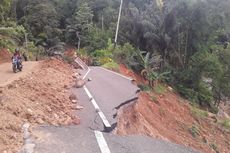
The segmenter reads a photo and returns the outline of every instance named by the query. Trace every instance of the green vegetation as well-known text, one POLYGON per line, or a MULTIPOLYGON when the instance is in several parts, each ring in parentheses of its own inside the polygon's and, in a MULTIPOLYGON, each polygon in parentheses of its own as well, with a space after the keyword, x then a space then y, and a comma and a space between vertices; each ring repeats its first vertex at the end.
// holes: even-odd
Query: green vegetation
POLYGON ((120 0, 51 0, 47 1, 41 0, 2 0, 0 3, 0 48, 8 48, 12 51, 16 46, 26 50, 25 39, 25 35, 27 35, 29 46, 28 48, 30 56, 50 56, 57 52, 63 52, 66 46, 72 46, 77 48, 77 54, 86 57, 92 58, 94 65, 103 65, 109 68, 116 69, 116 63, 126 64, 130 68, 144 77, 149 83, 148 88, 158 88, 158 82, 164 82, 175 88, 183 97, 216 114, 219 104, 230 97, 230 48, 229 44, 230 38, 230 13, 229 9, 230 5, 228 1, 211 0, 207 1, 197 0, 163 0, 165 1, 145 0, 140 1, 134 0, 130 0, 124 1, 117 44, 112 43, 115 34, 120 0))
POLYGON ((158 94, 162 94, 166 92, 167 91, 165 87, 163 85, 159 84, 154 87, 154 91, 158 94))
POLYGON ((15 49, 11 47, 16 46, 15 42, 11 39, 1 39, 0 41, 0 45, 1 47, 0 48, 9 48, 7 49, 12 50, 15 49))
POLYGON ((109 62, 101 66, 103 67, 111 70, 118 71, 119 71, 119 65, 113 61, 111 62, 109 62))
POLYGON ((196 108, 198 107, 192 106, 191 105, 190 109, 192 113, 195 117, 201 118, 205 118, 208 117, 208 112, 207 111, 203 111, 203 110, 196 108))
POLYGON ((230 129, 230 119, 225 119, 220 122, 220 123, 224 128, 229 129, 230 129))
POLYGON ((157 102, 158 101, 156 96, 151 96, 151 99, 153 102, 157 102))
POLYGON ((193 125, 190 129, 189 127, 189 131, 191 135, 195 138, 199 135, 200 135, 199 132, 200 134, 199 129, 200 128, 195 125, 193 125))
POLYGON ((208 145, 217 153, 220 153, 216 144, 214 143, 212 143, 208 145))
POLYGON ((152 91, 152 88, 148 85, 142 84, 138 84, 138 87, 143 91, 152 91))

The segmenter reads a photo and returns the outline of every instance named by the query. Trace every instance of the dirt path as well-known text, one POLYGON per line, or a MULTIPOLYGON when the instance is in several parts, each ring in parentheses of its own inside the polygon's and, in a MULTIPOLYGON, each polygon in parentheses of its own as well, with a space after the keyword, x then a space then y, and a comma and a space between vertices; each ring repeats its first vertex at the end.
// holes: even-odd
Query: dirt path
POLYGON ((6 63, 0 64, 0 87, 3 86, 4 86, 12 82, 13 81, 18 79, 28 74, 29 73, 33 70, 35 70, 37 66, 38 66, 40 62, 33 62, 29 61, 31 62, 24 62, 23 65, 23 71, 21 72, 16 73, 16 74, 12 72, 12 67, 11 63, 6 63))

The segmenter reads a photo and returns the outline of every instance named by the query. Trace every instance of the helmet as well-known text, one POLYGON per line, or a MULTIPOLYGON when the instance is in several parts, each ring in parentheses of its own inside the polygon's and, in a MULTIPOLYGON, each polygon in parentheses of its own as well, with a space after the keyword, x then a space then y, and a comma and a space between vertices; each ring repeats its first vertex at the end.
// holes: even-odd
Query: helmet
POLYGON ((19 48, 17 48, 16 47, 15 52, 19 52, 19 48))

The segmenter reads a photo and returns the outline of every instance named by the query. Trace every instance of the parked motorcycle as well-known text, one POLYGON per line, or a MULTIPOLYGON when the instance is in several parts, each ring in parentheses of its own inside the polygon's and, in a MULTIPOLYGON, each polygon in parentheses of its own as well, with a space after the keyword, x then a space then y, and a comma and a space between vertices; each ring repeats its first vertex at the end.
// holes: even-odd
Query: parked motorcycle
POLYGON ((22 71, 22 63, 21 59, 16 58, 18 57, 13 57, 12 60, 12 68, 14 73, 17 73, 19 71, 17 70, 22 71))

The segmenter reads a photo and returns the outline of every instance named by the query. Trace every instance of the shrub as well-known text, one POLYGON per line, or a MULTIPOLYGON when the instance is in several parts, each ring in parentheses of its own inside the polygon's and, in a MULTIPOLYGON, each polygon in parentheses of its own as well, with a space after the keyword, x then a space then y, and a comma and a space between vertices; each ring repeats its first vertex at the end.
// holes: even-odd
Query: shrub
POLYGON ((145 91, 151 91, 153 89, 148 85, 142 84, 138 84, 138 88, 139 86, 140 90, 145 91))
POLYGON ((208 117, 208 112, 206 111, 201 110, 193 106, 190 107, 191 112, 195 117, 204 118, 208 117))
POLYGON ((224 128, 229 129, 230 129, 230 119, 225 119, 221 121, 221 124, 224 128))
POLYGON ((113 54, 114 59, 120 63, 127 64, 128 66, 130 59, 130 58, 133 54, 135 52, 135 48, 129 43, 125 43, 124 46, 120 47, 122 46, 118 46, 114 49, 113 54))
MULTIPOLYGON (((44 48, 40 46, 39 47, 35 46, 36 45, 32 42, 28 42, 27 45, 27 55, 29 59, 35 59, 35 57, 36 57, 44 56, 45 52, 44 54, 44 48)), ((24 47, 25 49, 25 46, 24 47)))
POLYGON ((193 89, 185 87, 182 85, 177 85, 176 88, 179 93, 184 97, 190 101, 193 102, 198 102, 198 93, 193 89))
POLYGON ((99 63, 95 65, 103 65, 112 61, 112 54, 111 52, 104 49, 105 50, 101 49, 103 50, 97 50, 93 52, 90 54, 93 59, 94 59, 94 63, 99 63))
POLYGON ((217 153, 220 153, 218 148, 216 144, 214 143, 212 143, 208 145, 217 153))
POLYGON ((158 101, 156 96, 151 96, 151 99, 153 102, 157 102, 158 101))
POLYGON ((200 132, 199 133, 199 128, 195 125, 194 125, 190 128, 189 129, 190 134, 191 134, 194 138, 198 136, 200 132))
POLYGON ((116 71, 119 71, 119 65, 113 61, 109 62, 103 65, 102 67, 116 71))
POLYGON ((15 21, 5 21, 3 24, 4 27, 16 27, 17 25, 15 21))
POLYGON ((166 92, 166 89, 163 85, 159 84, 154 87, 154 91, 158 94, 162 94, 166 92))
POLYGON ((202 106, 206 106, 211 107, 212 104, 211 104, 213 101, 213 95, 211 90, 206 87, 204 83, 200 83, 198 87, 198 99, 201 105, 202 106))
POLYGON ((80 57, 87 57, 88 55, 88 54, 85 48, 81 48, 79 52, 78 50, 77 53, 80 57))
POLYGON ((20 39, 23 39, 24 37, 25 32, 25 28, 22 26, 18 26, 14 27, 4 27, 0 28, 0 34, 4 36, 13 37, 20 39))
POLYGON ((163 73, 152 71, 154 70, 150 71, 147 71, 143 70, 142 72, 142 76, 143 76, 149 81, 149 85, 152 87, 154 87, 158 81, 165 82, 167 81, 169 76, 170 72, 161 72, 163 73), (145 76, 144 74, 143 72, 145 72, 145 76))
POLYGON ((0 39, 0 48, 6 48, 10 50, 11 51, 13 51, 16 45, 15 42, 11 39, 0 39))

